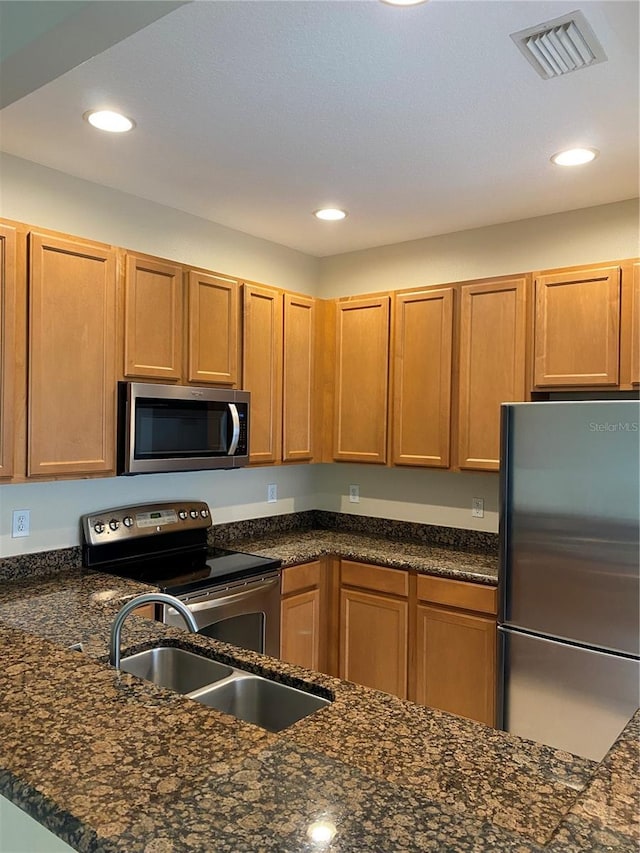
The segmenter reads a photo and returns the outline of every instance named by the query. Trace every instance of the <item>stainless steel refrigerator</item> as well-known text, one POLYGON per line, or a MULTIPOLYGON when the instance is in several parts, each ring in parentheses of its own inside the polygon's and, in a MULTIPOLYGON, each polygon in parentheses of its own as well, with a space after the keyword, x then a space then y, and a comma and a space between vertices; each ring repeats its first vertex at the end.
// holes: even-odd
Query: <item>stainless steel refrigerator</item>
POLYGON ((624 401, 545 402, 503 405, 500 514, 499 725, 508 732, 600 761, 640 703, 640 619, 639 538, 640 516, 640 402, 624 401))

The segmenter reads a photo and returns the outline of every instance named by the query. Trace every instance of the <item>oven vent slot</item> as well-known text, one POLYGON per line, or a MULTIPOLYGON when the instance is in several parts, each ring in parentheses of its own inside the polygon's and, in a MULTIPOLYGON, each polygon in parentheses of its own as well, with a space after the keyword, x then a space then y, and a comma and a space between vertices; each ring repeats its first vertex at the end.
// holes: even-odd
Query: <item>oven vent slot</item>
POLYGON ((543 79, 559 77, 607 60, 604 49, 581 11, 576 11, 536 26, 511 34, 512 39, 528 61, 543 79))

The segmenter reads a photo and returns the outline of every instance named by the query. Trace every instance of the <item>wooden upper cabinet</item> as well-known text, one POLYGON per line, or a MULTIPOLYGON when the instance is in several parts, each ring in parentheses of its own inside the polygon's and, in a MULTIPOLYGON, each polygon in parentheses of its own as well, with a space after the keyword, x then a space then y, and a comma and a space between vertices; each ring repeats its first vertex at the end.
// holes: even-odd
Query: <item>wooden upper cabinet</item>
POLYGON ((387 294, 373 297, 344 300, 337 303, 335 397, 334 426, 334 460, 343 461, 386 463, 389 330, 389 311, 390 299, 387 294))
POLYGON ((537 275, 535 282, 534 383, 535 387, 614 385, 618 384, 619 358, 621 272, 618 265, 537 275))
POLYGON ((190 270, 188 274, 188 381, 196 383, 206 383, 235 386, 238 380, 239 284, 237 280, 216 275, 190 270))
POLYGON ((15 304, 16 272, 16 228, 0 223, 0 478, 10 478, 13 474, 13 424, 15 413, 13 396, 14 390, 15 358, 15 304))
POLYGON ((29 396, 28 419, 28 475, 32 477, 105 473, 113 473, 115 466, 114 436, 115 394, 116 263, 114 251, 105 246, 54 238, 33 232, 30 236, 29 293, 29 396))
POLYGON ((132 378, 148 378, 175 381, 182 378, 182 306, 183 272, 180 266, 127 252, 126 258, 124 304, 124 376, 132 378))
POLYGON ((640 262, 635 262, 633 266, 632 293, 631 324, 631 361, 630 380, 633 385, 640 385, 640 262))
POLYGON ((284 298, 283 390, 283 461, 310 461, 314 456, 314 420, 315 410, 314 401, 315 387, 316 303, 314 298, 285 293, 284 298))
POLYGON ((451 386, 454 289, 450 287, 394 295, 394 322, 392 380, 393 386, 393 464, 433 467, 449 467, 450 453, 451 386))
POLYGON ((281 461, 282 394, 282 293, 276 289, 253 285, 243 284, 243 317, 244 339, 243 370, 243 389, 251 392, 250 427, 250 463, 273 463, 281 461))
POLYGON ((526 307, 526 276, 464 285, 460 289, 460 326, 458 416, 458 464, 461 469, 484 470, 498 470, 500 458, 500 405, 504 402, 525 401, 526 307))

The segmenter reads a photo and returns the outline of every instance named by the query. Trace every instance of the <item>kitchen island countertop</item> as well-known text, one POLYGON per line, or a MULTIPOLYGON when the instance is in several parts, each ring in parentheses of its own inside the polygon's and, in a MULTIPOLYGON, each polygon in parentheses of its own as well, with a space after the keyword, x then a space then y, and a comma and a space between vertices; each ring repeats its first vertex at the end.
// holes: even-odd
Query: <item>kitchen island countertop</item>
POLYGON ((639 719, 637 714, 600 765, 450 715, 208 639, 134 617, 125 624, 122 648, 130 652, 159 641, 192 649, 334 698, 328 707, 275 735, 109 667, 105 662, 110 622, 124 600, 149 588, 111 576, 74 570, 4 583, 0 588, 0 731, 0 792, 78 850, 137 853, 276 851, 385 853, 389 851, 546 851, 570 853, 586 850, 638 850, 637 778, 639 719), (318 847, 308 836, 309 826, 318 820, 332 822, 338 831, 332 844, 318 847), (78 640, 84 643, 84 654, 65 648, 78 640))

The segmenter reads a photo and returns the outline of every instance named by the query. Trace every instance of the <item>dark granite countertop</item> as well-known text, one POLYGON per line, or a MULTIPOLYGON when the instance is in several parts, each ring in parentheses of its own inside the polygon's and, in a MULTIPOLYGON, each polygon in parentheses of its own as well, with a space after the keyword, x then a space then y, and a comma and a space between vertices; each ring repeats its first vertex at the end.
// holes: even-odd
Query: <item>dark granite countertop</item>
POLYGON ((422 573, 496 586, 498 577, 498 559, 493 555, 408 541, 400 541, 384 536, 345 531, 321 530, 293 531, 244 539, 234 540, 231 547, 237 550, 249 550, 255 554, 280 558, 284 567, 313 560, 325 554, 335 554, 341 557, 401 569, 412 569, 422 573))
POLYGON ((109 853, 180 853, 184 851, 239 853, 246 851, 372 853, 434 851, 547 851, 570 853, 586 850, 637 851, 639 837, 637 817, 638 714, 600 765, 450 715, 176 629, 130 616, 123 634, 123 649, 134 652, 157 641, 199 650, 212 657, 333 697, 331 705, 275 735, 106 666, 109 625, 123 601, 147 587, 105 575, 72 570, 54 575, 3 582, 0 586, 0 792, 78 850, 109 853), (308 838, 308 827, 317 820, 330 821, 338 829, 333 842, 320 847, 308 838), (84 654, 65 648, 82 640, 84 654))

